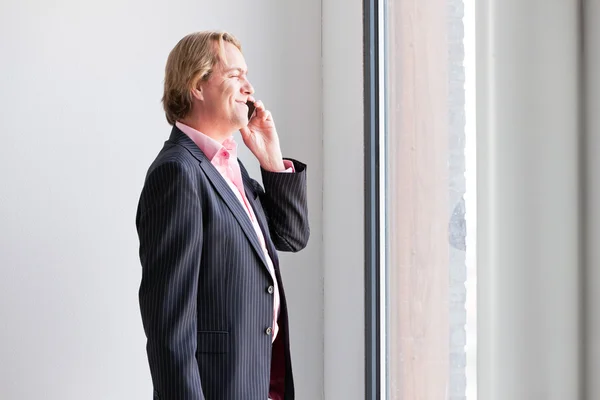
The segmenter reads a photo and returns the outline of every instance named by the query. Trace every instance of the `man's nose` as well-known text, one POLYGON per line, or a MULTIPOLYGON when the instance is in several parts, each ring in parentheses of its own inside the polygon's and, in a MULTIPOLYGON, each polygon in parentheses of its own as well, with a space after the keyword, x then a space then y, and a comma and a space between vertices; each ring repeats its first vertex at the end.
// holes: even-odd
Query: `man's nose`
POLYGON ((250 82, 246 80, 244 85, 242 87, 244 94, 251 95, 254 93, 254 89, 250 82))

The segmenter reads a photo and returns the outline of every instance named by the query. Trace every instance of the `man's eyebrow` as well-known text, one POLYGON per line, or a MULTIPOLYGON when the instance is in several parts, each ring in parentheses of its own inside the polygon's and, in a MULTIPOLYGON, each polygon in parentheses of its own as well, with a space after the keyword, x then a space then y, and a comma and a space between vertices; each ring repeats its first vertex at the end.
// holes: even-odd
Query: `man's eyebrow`
POLYGON ((225 73, 228 73, 234 71, 238 71, 243 74, 246 74, 247 72, 247 71, 240 67, 233 67, 225 70, 225 73))

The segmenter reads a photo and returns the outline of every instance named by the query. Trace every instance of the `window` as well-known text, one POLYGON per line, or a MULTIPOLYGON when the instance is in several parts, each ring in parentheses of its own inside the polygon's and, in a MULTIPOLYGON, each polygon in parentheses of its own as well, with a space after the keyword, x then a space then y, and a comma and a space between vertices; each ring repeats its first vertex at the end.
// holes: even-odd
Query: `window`
POLYGON ((368 352, 367 385, 368 398, 399 400, 476 400, 475 360, 476 344, 475 198, 474 71, 473 0, 447 0, 442 2, 427 0, 382 0, 368 4, 365 15, 366 49, 365 55, 366 69, 367 217, 367 348, 368 352))

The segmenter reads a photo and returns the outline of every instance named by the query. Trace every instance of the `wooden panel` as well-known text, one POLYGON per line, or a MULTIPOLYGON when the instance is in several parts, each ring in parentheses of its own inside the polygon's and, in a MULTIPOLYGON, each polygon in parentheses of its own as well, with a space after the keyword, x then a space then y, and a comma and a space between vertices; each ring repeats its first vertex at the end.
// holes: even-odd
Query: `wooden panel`
POLYGON ((388 155, 390 242, 389 247, 390 267, 389 271, 390 313, 389 338, 390 398, 394 400, 443 400, 447 398, 449 370, 449 321, 448 172, 448 63, 446 2, 438 0, 389 0, 389 27, 388 88, 390 109, 388 155))

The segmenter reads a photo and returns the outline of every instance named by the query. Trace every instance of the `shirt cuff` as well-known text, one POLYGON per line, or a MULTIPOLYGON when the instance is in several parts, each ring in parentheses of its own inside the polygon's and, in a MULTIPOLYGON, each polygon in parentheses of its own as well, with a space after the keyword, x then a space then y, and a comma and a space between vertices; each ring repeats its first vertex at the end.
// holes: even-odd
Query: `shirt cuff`
POLYGON ((284 166, 286 169, 283 171, 280 172, 284 173, 295 173, 295 170, 293 162, 289 160, 283 160, 284 166))

